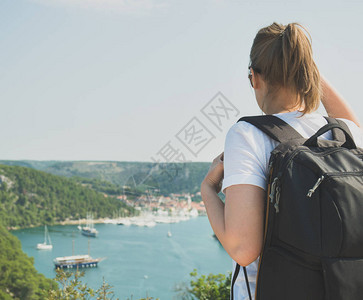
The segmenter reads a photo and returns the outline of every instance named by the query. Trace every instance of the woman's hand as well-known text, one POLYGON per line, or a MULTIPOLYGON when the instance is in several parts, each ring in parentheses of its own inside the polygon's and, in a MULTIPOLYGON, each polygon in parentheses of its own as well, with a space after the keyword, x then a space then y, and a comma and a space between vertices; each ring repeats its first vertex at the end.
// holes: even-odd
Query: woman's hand
POLYGON ((224 152, 223 152, 215 158, 212 163, 207 174, 204 179, 201 186, 203 189, 203 185, 205 188, 206 186, 211 188, 217 192, 215 193, 219 193, 221 190, 223 177, 224 175, 224 167, 223 162, 224 152))

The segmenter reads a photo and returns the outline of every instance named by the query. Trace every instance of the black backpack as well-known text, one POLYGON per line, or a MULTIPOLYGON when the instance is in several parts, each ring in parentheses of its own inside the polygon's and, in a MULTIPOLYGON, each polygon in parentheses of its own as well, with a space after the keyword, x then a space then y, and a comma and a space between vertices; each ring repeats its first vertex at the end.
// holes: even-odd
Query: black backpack
MULTIPOLYGON (((255 117, 245 117, 238 120, 249 122, 280 143, 270 154, 268 188, 265 210, 265 224, 263 250, 260 256, 255 295, 257 300, 363 300, 363 149, 357 148, 347 125, 340 120, 327 118, 328 124, 319 129, 311 138, 305 139, 289 125, 277 117, 268 115, 255 117), (331 129, 335 140, 331 141, 318 139, 318 137, 331 129)), ((233 286, 239 270, 238 265, 232 283, 232 300, 233 298, 233 286)), ((246 269, 244 271, 247 280, 246 269)))

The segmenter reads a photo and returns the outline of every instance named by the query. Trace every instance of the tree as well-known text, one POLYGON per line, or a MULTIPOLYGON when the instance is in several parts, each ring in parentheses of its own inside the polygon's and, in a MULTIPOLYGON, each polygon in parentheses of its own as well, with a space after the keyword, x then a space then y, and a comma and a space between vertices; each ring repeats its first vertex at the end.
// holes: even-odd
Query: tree
POLYGON ((77 271, 75 272, 66 272, 60 269, 56 269, 56 276, 55 280, 59 283, 59 288, 57 289, 50 290, 48 296, 47 300, 55 300, 59 299, 70 300, 77 299, 84 300, 91 299, 95 294, 94 290, 86 285, 80 281, 80 278, 84 276, 84 272, 77 271))
POLYGON ((16 237, 12 235, 0 224, 0 299, 11 299, 34 300, 43 300, 48 290, 55 288, 56 284, 53 280, 45 278, 42 274, 38 273, 34 267, 32 258, 30 258, 22 251, 20 242, 16 237))
POLYGON ((198 274, 196 268, 189 275, 193 278, 190 282, 190 286, 186 285, 177 286, 175 290, 179 293, 179 297, 184 300, 194 299, 203 300, 222 300, 229 299, 230 295, 231 279, 231 271, 227 275, 221 274, 216 274, 202 275, 198 277, 198 274))
POLYGON ((103 278, 103 283, 101 287, 96 291, 97 295, 97 300, 112 300, 114 297, 114 293, 112 290, 113 286, 112 286, 105 282, 104 276, 103 278))
MULTIPOLYGON (((65 271, 61 269, 56 269, 56 276, 55 280, 59 286, 57 289, 50 290, 48 294, 47 300, 73 300, 77 299, 82 300, 92 299, 99 300, 119 300, 119 298, 114 299, 114 293, 111 289, 114 287, 105 282, 103 277, 103 283, 101 287, 95 291, 95 290, 91 288, 80 280, 84 275, 84 273, 77 270, 75 272, 69 271, 65 271)), ((152 297, 145 296, 147 297, 138 300, 159 300, 152 297)))

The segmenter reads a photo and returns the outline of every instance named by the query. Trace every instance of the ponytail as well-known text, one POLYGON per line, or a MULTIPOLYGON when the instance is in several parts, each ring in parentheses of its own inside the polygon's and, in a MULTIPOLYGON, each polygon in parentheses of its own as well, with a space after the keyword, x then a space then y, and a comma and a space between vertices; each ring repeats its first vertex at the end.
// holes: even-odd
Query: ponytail
POLYGON ((310 35, 304 27, 297 23, 291 23, 285 26, 274 22, 273 24, 260 30, 255 37, 251 50, 250 57, 250 64, 254 71, 261 74, 272 90, 282 87, 288 88, 300 96, 300 105, 304 104, 303 114, 314 111, 318 108, 321 96, 320 75, 317 67, 313 59, 310 35), (310 39, 305 35, 304 31, 309 35, 310 39))

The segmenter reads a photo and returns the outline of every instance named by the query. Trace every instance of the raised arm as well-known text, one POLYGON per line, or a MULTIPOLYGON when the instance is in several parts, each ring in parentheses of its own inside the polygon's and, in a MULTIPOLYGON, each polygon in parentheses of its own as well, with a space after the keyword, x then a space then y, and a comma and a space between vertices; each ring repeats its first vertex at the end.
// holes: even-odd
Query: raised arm
POLYGON ((357 126, 361 127, 359 122, 353 111, 348 104, 344 99, 333 87, 322 75, 321 79, 323 95, 321 101, 328 115, 329 116, 335 118, 342 118, 350 120, 354 122, 357 126))

